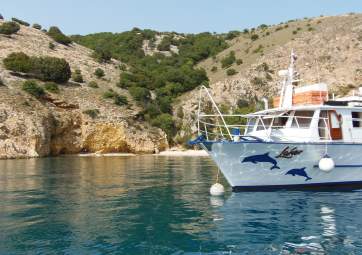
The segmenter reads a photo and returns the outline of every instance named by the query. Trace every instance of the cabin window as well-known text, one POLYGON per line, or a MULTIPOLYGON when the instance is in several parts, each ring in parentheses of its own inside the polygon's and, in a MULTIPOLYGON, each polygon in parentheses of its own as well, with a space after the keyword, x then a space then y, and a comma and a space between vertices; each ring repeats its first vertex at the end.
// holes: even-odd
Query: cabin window
POLYGON ((277 112, 275 115, 279 116, 277 117, 275 117, 272 123, 272 128, 275 129, 284 128, 289 118, 290 114, 290 112, 286 112, 282 114, 281 112, 277 112))
POLYGON ((247 131, 246 132, 248 133, 253 131, 254 126, 256 123, 256 119, 254 116, 252 119, 251 117, 248 121, 247 127, 247 131))
POLYGON ((351 112, 352 116, 352 123, 354 128, 361 128, 362 126, 362 112, 351 112))
POLYGON ((309 128, 312 120, 313 114, 314 116, 314 111, 295 111, 291 127, 296 128, 309 128))

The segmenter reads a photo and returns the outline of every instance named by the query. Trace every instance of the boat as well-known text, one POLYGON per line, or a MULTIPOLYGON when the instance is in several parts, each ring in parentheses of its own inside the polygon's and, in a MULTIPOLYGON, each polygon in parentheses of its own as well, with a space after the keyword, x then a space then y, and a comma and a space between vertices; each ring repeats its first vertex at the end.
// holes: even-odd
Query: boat
POLYGON ((323 83, 301 85, 302 81, 295 67, 296 56, 292 50, 288 69, 277 72, 282 79, 281 83, 280 96, 273 99, 273 109, 265 105, 265 109, 254 113, 246 114, 223 114, 206 87, 200 88, 197 118, 196 117, 198 137, 189 143, 198 144, 206 151, 215 162, 234 191, 243 191, 292 190, 316 190, 354 189, 362 188, 362 90, 356 95, 345 97, 330 97, 328 93, 328 86, 323 83))

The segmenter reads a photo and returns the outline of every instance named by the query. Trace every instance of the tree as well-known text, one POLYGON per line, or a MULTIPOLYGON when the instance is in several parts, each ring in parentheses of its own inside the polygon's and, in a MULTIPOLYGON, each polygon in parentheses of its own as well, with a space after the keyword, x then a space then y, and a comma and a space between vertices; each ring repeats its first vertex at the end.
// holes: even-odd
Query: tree
POLYGON ((55 26, 51 26, 53 27, 50 27, 47 33, 53 40, 61 44, 68 45, 73 41, 67 36, 63 34, 61 30, 57 27, 55 26))
POLYGON ((10 35, 16 33, 20 30, 20 25, 15 22, 4 22, 4 23, 0 25, 0 34, 10 35))
POLYGON ((101 78, 105 76, 105 74, 103 70, 104 69, 98 68, 97 68, 94 73, 97 78, 101 78))

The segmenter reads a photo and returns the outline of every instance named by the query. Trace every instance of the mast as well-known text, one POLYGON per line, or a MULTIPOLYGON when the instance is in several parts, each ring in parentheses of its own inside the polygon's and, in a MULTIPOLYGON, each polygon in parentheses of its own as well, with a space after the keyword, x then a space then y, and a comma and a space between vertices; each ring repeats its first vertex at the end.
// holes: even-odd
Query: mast
POLYGON ((287 70, 283 70, 279 72, 279 75, 284 77, 282 84, 282 87, 280 97, 279 107, 282 108, 288 108, 292 106, 293 93, 293 89, 294 75, 295 69, 294 67, 296 59, 296 55, 294 54, 294 50, 292 49, 290 57, 290 64, 287 70))

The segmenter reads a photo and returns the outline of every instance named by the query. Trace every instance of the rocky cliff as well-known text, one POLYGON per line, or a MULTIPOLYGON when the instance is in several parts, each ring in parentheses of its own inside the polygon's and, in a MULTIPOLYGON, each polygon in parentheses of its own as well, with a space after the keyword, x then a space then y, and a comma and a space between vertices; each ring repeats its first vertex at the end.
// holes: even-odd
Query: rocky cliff
POLYGON ((138 115, 141 109, 133 101, 126 90, 121 89, 116 86, 120 72, 119 66, 120 62, 112 59, 110 63, 100 64, 93 59, 91 50, 74 43, 68 46, 56 43, 42 31, 22 25, 20 31, 10 36, 0 36, 0 78, 1 82, 0 91, 0 158, 34 157, 84 152, 119 152, 152 153, 164 150, 168 147, 167 137, 163 131, 139 120, 138 115), (46 97, 38 99, 21 90, 21 85, 26 78, 7 71, 2 65, 2 61, 9 53, 21 51, 31 56, 51 56, 65 59, 71 66, 72 71, 79 69, 83 76, 84 82, 80 83, 71 82, 60 86, 60 93, 47 92, 46 97), (129 102, 127 106, 117 106, 111 100, 102 98, 103 93, 110 89, 114 90, 119 94, 127 97, 129 102), (94 71, 98 68, 104 70, 105 76, 100 79, 95 76, 94 71), (88 87, 89 81, 97 81, 98 88, 88 87), (50 42, 56 46, 52 50, 49 46, 50 42))

